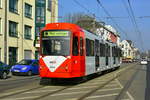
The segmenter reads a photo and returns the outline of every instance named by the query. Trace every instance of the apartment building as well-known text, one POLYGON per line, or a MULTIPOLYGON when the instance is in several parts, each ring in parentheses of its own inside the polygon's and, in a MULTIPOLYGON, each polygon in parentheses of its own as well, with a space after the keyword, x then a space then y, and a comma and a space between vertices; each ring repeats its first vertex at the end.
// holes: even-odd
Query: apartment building
POLYGON ((58 1, 56 0, 0 0, 0 60, 8 64, 13 64, 21 60, 22 59, 34 59, 35 57, 36 48, 34 46, 35 35, 39 34, 40 29, 47 23, 49 23, 57 21, 58 11, 58 1), (42 27, 37 30, 38 28, 36 27, 42 27), (54 16, 56 17, 51 17, 54 16), (39 23, 39 26, 36 25, 38 25, 39 23))
POLYGON ((123 40, 121 43, 123 54, 123 59, 133 59, 134 57, 134 51, 133 42, 130 40, 123 40))

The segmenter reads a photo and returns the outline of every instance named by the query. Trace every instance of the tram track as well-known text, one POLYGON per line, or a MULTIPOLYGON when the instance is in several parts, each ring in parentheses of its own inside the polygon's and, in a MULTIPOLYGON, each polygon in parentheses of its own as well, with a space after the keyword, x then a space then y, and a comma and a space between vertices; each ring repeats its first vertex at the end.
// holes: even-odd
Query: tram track
MULTIPOLYGON (((131 64, 133 65, 129 65, 127 68, 123 68, 119 70, 115 71, 111 73, 105 74, 112 77, 114 78, 112 78, 106 82, 105 82, 99 86, 93 89, 89 92, 88 92, 84 95, 78 98, 77 100, 82 100, 88 97, 94 93, 98 90, 102 88, 116 79, 121 75, 123 71, 125 71, 129 69, 132 69, 133 66, 137 64, 131 64)), ((60 89, 60 88, 57 89, 56 87, 56 90, 46 93, 42 95, 36 96, 33 98, 29 100, 41 100, 42 98, 50 96, 58 93, 73 87, 77 86, 79 85, 74 85, 72 86, 65 86, 60 89)), ((19 95, 27 92, 31 92, 32 94, 32 91, 44 88, 46 86, 38 86, 33 88, 21 90, 16 92, 11 93, 1 96, 0 95, 0 99, 3 99, 8 98, 15 95, 16 96, 18 95, 19 97, 19 95)))
POLYGON ((48 93, 45 94, 41 96, 37 97, 31 100, 40 100, 44 97, 46 97, 54 94, 60 92, 69 88, 71 88, 71 86, 67 87, 65 87, 61 89, 48 93))
POLYGON ((0 99, 2 99, 16 95, 20 94, 31 91, 45 87, 43 86, 36 86, 38 87, 33 87, 35 88, 21 90, 16 92, 8 93, 5 95, 5 94, 2 96, 0 96, 0 99))
POLYGON ((38 78, 33 77, 35 78, 29 78, 13 81, 15 80, 11 81, 8 81, 4 83, 2 83, 0 84, 1 88, 0 86, 0 91, 3 92, 17 88, 26 86, 27 85, 31 85, 29 84, 33 82, 36 83, 34 82, 38 83, 39 78, 37 77, 38 78))
MULTIPOLYGON (((127 81, 123 88, 119 94, 119 95, 116 96, 115 100, 121 100, 122 99, 124 95, 127 91, 131 85, 137 74, 138 74, 139 70, 136 70, 133 74, 131 78, 127 81)), ((132 100, 133 100, 133 99, 132 98, 132 100)))
MULTIPOLYGON (((113 81, 121 75, 121 73, 120 73, 121 72, 121 71, 119 72, 120 74, 117 75, 114 75, 115 77, 104 83, 99 86, 91 91, 87 93, 81 97, 75 100, 82 100, 86 98, 97 91, 98 90, 102 88, 113 81)), ((48 93, 45 94, 38 97, 36 97, 30 100, 41 100, 42 98, 50 96, 58 93, 64 90, 66 90, 75 86, 68 86, 69 87, 65 87, 61 89, 48 93)), ((124 71, 125 71, 129 69, 132 69, 132 67, 136 64, 133 64, 131 68, 130 67, 125 70, 123 69, 121 70, 124 71)), ((107 73, 109 74, 115 74, 113 73, 107 73)), ((74 85, 76 86, 78 85, 74 85)))
MULTIPOLYGON (((122 72, 121 70, 120 72, 113 74, 115 73, 110 73, 115 75, 114 76, 114 77, 109 80, 108 81, 93 89, 79 98, 76 100, 83 100, 95 93, 97 91, 101 89, 116 79, 122 75, 124 73, 119 73, 122 72)), ((126 87, 125 86, 121 92, 120 91, 118 98, 117 96, 115 100, 121 100, 121 96, 122 97, 124 92, 129 86, 132 82, 134 78, 131 79, 131 80, 126 87)), ((127 68, 127 69, 126 69, 122 71, 127 71, 129 69, 132 69, 133 66, 137 64, 135 64, 133 65, 132 66, 127 68)), ((135 77, 136 73, 135 75, 133 77, 135 77)))

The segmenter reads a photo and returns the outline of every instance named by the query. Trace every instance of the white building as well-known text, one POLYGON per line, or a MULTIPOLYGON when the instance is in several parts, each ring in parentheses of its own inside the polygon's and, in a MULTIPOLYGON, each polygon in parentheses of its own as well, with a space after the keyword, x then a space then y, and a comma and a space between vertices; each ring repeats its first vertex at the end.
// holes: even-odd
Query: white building
POLYGON ((133 59, 134 57, 134 53, 133 42, 130 40, 123 40, 121 43, 123 54, 123 59, 129 58, 127 59, 133 59))
POLYGON ((96 33, 101 36, 103 40, 115 43, 119 46, 120 46, 120 36, 116 29, 114 28, 110 25, 105 25, 104 27, 97 29, 96 33))

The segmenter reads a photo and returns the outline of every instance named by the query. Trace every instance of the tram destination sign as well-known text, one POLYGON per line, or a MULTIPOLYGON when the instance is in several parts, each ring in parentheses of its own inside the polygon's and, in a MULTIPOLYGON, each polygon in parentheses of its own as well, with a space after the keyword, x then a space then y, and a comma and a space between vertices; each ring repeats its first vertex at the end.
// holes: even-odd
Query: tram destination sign
POLYGON ((43 35, 44 37, 55 36, 69 36, 68 32, 69 34, 69 31, 45 31, 43 35))

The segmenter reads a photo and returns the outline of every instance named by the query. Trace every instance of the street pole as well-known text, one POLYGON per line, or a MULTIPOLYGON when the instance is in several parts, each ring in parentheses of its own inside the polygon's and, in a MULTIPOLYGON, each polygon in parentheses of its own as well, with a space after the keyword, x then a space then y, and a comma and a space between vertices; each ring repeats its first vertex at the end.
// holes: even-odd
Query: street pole
POLYGON ((7 29, 7 24, 8 26, 7 21, 7 0, 5 0, 5 22, 4 35, 4 62, 7 63, 7 32, 8 34, 7 29))

